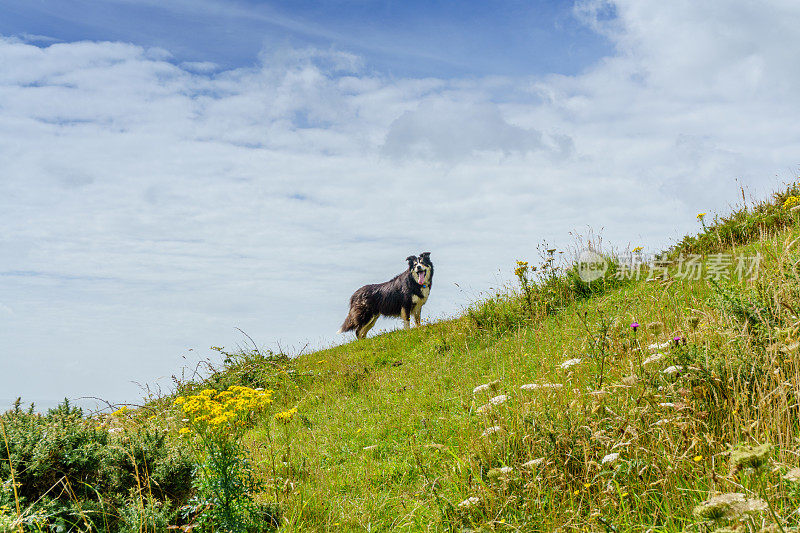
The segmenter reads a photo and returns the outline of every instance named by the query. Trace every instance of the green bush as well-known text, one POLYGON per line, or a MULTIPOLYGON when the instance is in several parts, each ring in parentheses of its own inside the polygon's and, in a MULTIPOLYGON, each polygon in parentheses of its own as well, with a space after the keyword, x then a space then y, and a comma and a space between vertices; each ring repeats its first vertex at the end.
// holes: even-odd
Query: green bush
POLYGON ((15 509, 18 503, 28 528, 35 530, 40 527, 55 531, 113 531, 136 530, 144 515, 152 517, 159 516, 157 523, 176 522, 178 516, 176 503, 186 502, 191 490, 192 459, 169 439, 163 429, 139 423, 116 429, 114 435, 98 420, 84 417, 81 409, 73 407, 66 401, 43 415, 17 407, 0 415, 9 447, 0 446, 0 481, 11 487, 12 469, 17 490, 0 490, 0 508, 15 509))

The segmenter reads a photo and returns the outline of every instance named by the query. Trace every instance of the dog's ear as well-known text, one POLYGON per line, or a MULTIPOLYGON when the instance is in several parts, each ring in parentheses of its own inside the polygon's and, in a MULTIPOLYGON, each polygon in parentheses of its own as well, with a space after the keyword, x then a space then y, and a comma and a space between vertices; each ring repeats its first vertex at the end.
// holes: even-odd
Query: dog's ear
POLYGON ((406 258, 410 269, 412 268, 417 258, 416 256, 412 255, 406 258))
POLYGON ((430 256, 431 252, 424 252, 420 254, 420 260, 424 262, 430 262, 430 256))

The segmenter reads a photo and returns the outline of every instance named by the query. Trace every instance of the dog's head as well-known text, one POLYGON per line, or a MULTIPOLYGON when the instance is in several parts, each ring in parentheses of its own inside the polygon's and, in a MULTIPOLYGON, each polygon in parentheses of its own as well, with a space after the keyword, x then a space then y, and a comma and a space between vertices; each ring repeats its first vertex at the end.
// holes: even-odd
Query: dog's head
POLYGON ((418 284, 424 286, 429 286, 432 279, 433 271, 433 265, 430 259, 430 252, 422 252, 419 257, 411 255, 407 259, 412 279, 418 284))

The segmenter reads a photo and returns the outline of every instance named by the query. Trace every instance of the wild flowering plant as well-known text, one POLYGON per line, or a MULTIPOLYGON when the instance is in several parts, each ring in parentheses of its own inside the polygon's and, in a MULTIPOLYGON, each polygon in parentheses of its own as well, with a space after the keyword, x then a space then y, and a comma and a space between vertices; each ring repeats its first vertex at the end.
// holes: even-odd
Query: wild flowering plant
POLYGON ((216 530, 236 532, 251 530, 256 520, 256 507, 251 494, 258 488, 250 467, 244 455, 240 440, 255 414, 267 408, 272 402, 272 390, 261 390, 240 386, 232 386, 223 392, 207 389, 195 395, 179 396, 175 401, 185 415, 186 426, 178 432, 187 437, 199 453, 195 480, 198 496, 187 511, 196 515, 198 525, 216 530))
POLYGON ((523 290, 526 305, 529 315, 532 317, 534 313, 533 306, 533 300, 532 296, 533 290, 533 282, 530 277, 533 269, 530 268, 527 261, 517 261, 517 267, 514 272, 518 279, 523 290))
POLYGON ((800 205, 800 197, 796 196, 790 196, 784 201, 783 206, 786 209, 790 209, 796 206, 800 205))

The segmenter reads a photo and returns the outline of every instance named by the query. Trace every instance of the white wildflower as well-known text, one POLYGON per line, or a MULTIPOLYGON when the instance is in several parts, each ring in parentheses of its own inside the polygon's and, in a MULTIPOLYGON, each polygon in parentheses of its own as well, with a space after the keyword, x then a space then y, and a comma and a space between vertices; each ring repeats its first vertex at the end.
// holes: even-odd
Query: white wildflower
POLYGON ((373 450, 378 448, 378 446, 376 445, 369 445, 371 446, 366 446, 361 449, 364 451, 368 451, 373 450))
POLYGON ((601 461, 601 464, 613 463, 614 462, 619 458, 620 454, 618 453, 611 453, 604 456, 601 461))
POLYGON ((800 468, 793 468, 786 473, 783 477, 785 479, 796 483, 800 483, 800 468))
POLYGON ((473 395, 483 392, 496 389, 501 381, 497 380, 492 382, 484 384, 477 386, 473 389, 473 395))
POLYGON ((561 369, 566 369, 578 364, 582 362, 582 358, 575 358, 565 361, 559 365, 561 369))
POLYGON ((643 365, 647 365, 658 361, 664 358, 664 354, 658 352, 654 354, 645 359, 642 363, 643 365))
POLYGON ((494 407, 490 404, 486 404, 481 406, 476 409, 476 412, 480 414, 484 414, 488 412, 494 407))
POLYGON ((767 503, 759 498, 747 498, 743 493, 725 493, 710 498, 694 508, 693 514, 699 518, 707 520, 716 520, 724 517, 730 519, 748 513, 763 511, 767 509, 767 503))
POLYGON ((482 434, 483 437, 487 437, 493 434, 498 433, 502 431, 502 428, 499 426, 494 426, 487 428, 482 434))
POLYGON ((458 504, 458 507, 463 508, 468 508, 473 507, 479 504, 480 503, 480 499, 478 497, 474 496, 466 499, 458 504))
POLYGON ((653 350, 657 350, 669 347, 672 343, 672 341, 666 341, 666 342, 659 344, 660 343, 655 343, 648 346, 648 349, 653 350))
POLYGON ((561 389, 563 386, 563 384, 555 383, 532 383, 528 384, 525 384, 520 387, 523 390, 528 390, 549 389, 561 389))
POLYGON ((675 404, 670 402, 664 402, 657 404, 661 407, 668 408, 674 408, 675 406, 675 404))
POLYGON ((501 405, 507 401, 509 396, 505 395, 499 395, 490 399, 489 402, 492 405, 501 405))
POLYGON ((110 433, 117 433, 123 431, 123 429, 119 427, 115 427, 117 428, 112 428, 107 431, 110 433))
POLYGON ((684 367, 680 365, 672 365, 663 370, 662 371, 663 374, 674 374, 683 371, 684 367))
POLYGON ((511 467, 505 466, 506 467, 491 468, 487 473, 488 477, 493 480, 504 482, 504 483, 509 481, 513 470, 511 467))
POLYGON ((541 464, 544 463, 545 459, 544 457, 540 457, 542 458, 537 458, 526 462, 521 465, 524 468, 532 468, 541 464))

